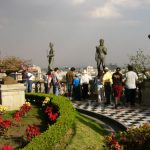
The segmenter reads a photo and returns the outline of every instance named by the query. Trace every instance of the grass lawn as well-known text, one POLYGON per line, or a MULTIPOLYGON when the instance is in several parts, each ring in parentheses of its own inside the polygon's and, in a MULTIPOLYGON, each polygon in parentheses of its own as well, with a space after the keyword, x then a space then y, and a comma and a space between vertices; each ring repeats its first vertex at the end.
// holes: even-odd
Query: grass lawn
POLYGON ((77 114, 76 120, 75 131, 74 129, 74 134, 70 142, 66 148, 64 149, 67 150, 100 150, 107 149, 104 142, 104 135, 106 135, 108 133, 102 125, 93 120, 79 114, 77 114))

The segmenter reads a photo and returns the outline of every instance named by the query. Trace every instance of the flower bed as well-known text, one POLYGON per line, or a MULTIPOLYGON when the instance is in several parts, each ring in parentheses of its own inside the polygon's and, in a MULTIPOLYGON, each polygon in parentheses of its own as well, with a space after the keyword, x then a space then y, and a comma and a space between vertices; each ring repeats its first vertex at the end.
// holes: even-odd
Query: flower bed
POLYGON ((119 132, 115 134, 114 133, 110 134, 112 135, 106 136, 106 142, 109 147, 110 150, 146 150, 150 149, 150 144, 149 146, 150 140, 150 123, 147 123, 139 127, 135 127, 127 129, 127 131, 119 132))
POLYGON ((55 145, 59 143, 64 136, 67 131, 74 125, 75 119, 75 115, 76 113, 74 107, 73 107, 71 102, 65 97, 61 96, 57 96, 46 94, 27 93, 26 95, 26 99, 30 101, 32 103, 34 103, 40 106, 46 102, 44 102, 46 98, 46 97, 50 99, 52 99, 51 100, 48 106, 45 107, 45 111, 49 117, 49 118, 51 121, 51 122, 48 128, 45 132, 34 138, 33 138, 27 146, 22 149, 25 150, 29 150, 38 149, 43 150, 47 149, 49 150, 54 149, 55 145), (58 109, 59 113, 57 113, 56 109, 57 111, 58 109), (53 106, 53 108, 50 107, 53 106), (59 118, 58 116, 59 114, 59 118), (57 118, 57 122, 56 120, 57 118))
MULTIPOLYGON (((29 124, 24 132, 25 133, 23 137, 25 142, 25 143, 29 143, 22 149, 38 149, 42 150, 49 149, 49 150, 54 148, 56 144, 58 144, 64 136, 69 129, 74 125, 75 117, 76 112, 72 105, 72 104, 67 98, 63 97, 58 97, 51 95, 52 96, 45 94, 35 94, 29 93, 31 94, 26 94, 26 98, 32 103, 36 104, 40 110, 46 116, 43 118, 47 118, 46 123, 45 121, 46 125, 48 123, 49 124, 47 130, 42 133, 41 132, 39 127, 33 124, 33 125, 29 124)), ((25 116, 26 120, 28 117, 27 113, 31 108, 31 107, 30 103, 26 102, 20 109, 12 114, 13 116, 11 119, 12 122, 8 122, 8 120, 3 120, 1 117, 0 121, 2 126, 5 122, 5 126, 3 126, 4 131, 8 129, 12 124, 16 126, 21 125, 21 121, 23 123, 21 118, 25 116)), ((13 149, 13 147, 12 146, 5 143, 3 146, 1 144, 1 149, 6 149, 10 147, 13 149)))

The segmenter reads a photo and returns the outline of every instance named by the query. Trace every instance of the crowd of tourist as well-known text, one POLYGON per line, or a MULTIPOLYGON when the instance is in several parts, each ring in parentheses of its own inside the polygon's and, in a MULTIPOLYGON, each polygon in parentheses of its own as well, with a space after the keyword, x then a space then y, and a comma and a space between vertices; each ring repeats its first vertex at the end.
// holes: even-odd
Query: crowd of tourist
MULTIPOLYGON (((91 93, 90 88, 92 83, 96 88, 97 94, 97 102, 106 106, 109 105, 114 104, 114 108, 118 108, 122 103, 121 104, 123 95, 125 98, 124 104, 128 107, 129 106, 134 107, 135 105, 136 95, 137 89, 141 90, 138 82, 138 75, 133 70, 133 66, 129 65, 128 66, 128 70, 125 74, 121 73, 121 70, 118 66, 115 71, 116 72, 112 72, 109 68, 105 67, 104 70, 100 70, 97 76, 93 78, 89 75, 85 69, 82 73, 77 71, 73 66, 65 75, 65 82, 62 83, 61 77, 60 76, 60 72, 59 68, 55 68, 54 70, 50 70, 43 76, 44 82, 45 93, 52 93, 58 96, 59 95, 63 95, 67 96, 70 100, 82 100, 89 99, 91 95, 89 94, 91 93)), ((23 83, 25 84, 26 88, 26 92, 32 92, 32 79, 33 75, 28 69, 23 72, 23 83)), ((140 99, 142 95, 141 96, 140 90, 138 93, 140 93, 140 99)))
MULTIPOLYGON (((126 100, 126 105, 128 106, 130 105, 131 107, 135 105, 135 102, 136 94, 138 77, 136 73, 133 71, 133 67, 129 65, 128 67, 128 71, 127 73, 123 75, 120 71, 122 70, 118 67, 114 73, 113 73, 106 67, 105 67, 103 72, 101 69, 97 76, 93 79, 92 78, 92 77, 87 74, 86 70, 85 70, 81 73, 77 72, 73 66, 66 74, 66 96, 70 99, 79 100, 83 99, 88 99, 90 95, 90 81, 93 80, 93 84, 97 87, 97 93, 98 97, 97 98, 97 102, 102 103, 106 105, 110 105, 112 101, 112 96, 114 99, 115 108, 117 108, 120 104, 121 98, 124 93, 126 100)), ((59 95, 60 93, 61 86, 59 74, 59 69, 55 67, 54 72, 51 72, 50 80, 51 84, 49 85, 53 86, 53 92, 55 95, 59 95)), ((46 82, 49 84, 50 82, 46 82)))
POLYGON ((98 80, 98 101, 102 102, 103 101, 105 105, 110 105, 113 99, 114 103, 113 101, 115 107, 113 108, 119 108, 117 107, 121 105, 121 99, 124 94, 125 99, 124 103, 128 108, 128 106, 133 107, 135 106, 136 95, 138 80, 138 75, 133 70, 133 66, 129 65, 128 66, 128 71, 124 74, 123 74, 120 72, 121 70, 118 66, 113 74, 107 67, 104 68, 104 72, 101 72, 99 76, 101 77, 97 77, 96 80, 98 80))

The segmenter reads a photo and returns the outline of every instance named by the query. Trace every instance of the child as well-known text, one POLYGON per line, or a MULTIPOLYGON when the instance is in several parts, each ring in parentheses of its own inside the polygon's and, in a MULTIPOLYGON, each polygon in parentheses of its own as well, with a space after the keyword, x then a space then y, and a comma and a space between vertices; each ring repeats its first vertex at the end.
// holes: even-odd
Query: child
POLYGON ((73 80, 73 96, 75 100, 80 100, 81 98, 81 94, 80 81, 80 76, 79 78, 80 74, 75 74, 75 78, 73 80))

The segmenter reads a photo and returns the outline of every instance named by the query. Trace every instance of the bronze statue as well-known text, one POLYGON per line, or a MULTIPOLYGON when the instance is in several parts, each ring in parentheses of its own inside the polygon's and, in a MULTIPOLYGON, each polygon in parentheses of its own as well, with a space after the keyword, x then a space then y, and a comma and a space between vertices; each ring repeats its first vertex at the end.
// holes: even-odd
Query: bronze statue
POLYGON ((104 40, 102 39, 100 39, 99 43, 100 41, 100 45, 98 46, 96 46, 95 61, 96 59, 97 65, 97 66, 98 75, 101 69, 101 65, 102 66, 102 70, 104 70, 105 66, 105 58, 107 54, 107 49, 104 45, 104 40))
POLYGON ((49 62, 48 66, 48 70, 52 70, 54 61, 54 57, 55 55, 54 54, 53 45, 50 41, 49 46, 50 48, 49 53, 47 57, 48 57, 48 64, 49 62))

